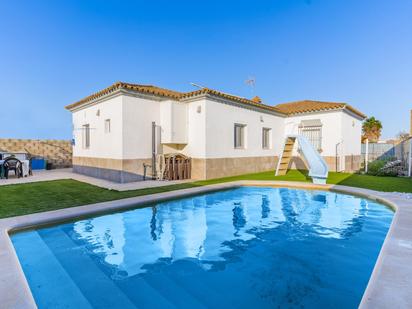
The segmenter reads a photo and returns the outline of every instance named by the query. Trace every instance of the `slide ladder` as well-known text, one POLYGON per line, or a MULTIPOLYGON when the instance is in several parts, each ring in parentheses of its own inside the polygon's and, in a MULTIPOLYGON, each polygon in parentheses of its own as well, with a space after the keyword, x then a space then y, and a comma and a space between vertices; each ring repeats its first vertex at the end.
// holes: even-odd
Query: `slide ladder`
POLYGON ((309 175, 312 179, 313 183, 320 184, 325 184, 328 176, 328 167, 325 161, 314 147, 307 138, 301 135, 288 135, 286 138, 283 150, 280 158, 279 159, 276 171, 276 176, 285 175, 288 169, 289 163, 292 158, 292 154, 294 146, 297 140, 300 147, 303 157, 304 155, 305 160, 309 166, 309 175))

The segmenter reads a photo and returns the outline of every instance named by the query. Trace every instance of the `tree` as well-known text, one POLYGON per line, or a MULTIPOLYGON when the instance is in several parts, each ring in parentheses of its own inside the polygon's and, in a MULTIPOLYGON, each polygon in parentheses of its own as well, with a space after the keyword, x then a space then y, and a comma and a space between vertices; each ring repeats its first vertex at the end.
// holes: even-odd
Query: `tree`
POLYGON ((368 139, 371 142, 377 142, 379 139, 381 135, 382 127, 382 123, 374 117, 371 117, 366 119, 363 123, 362 128, 362 139, 364 140, 368 139))

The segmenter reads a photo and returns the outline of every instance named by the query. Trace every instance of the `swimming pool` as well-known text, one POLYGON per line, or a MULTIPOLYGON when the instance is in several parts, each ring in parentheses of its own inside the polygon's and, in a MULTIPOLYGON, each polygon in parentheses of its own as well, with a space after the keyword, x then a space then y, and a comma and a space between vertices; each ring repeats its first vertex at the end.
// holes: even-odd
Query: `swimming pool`
POLYGON ((309 307, 357 307, 364 291, 393 216, 393 211, 376 202, 358 197, 330 192, 268 187, 241 187, 161 203, 142 208, 104 215, 65 224, 17 233, 11 236, 14 246, 36 302, 40 308, 171 308, 234 307, 238 308, 309 307))

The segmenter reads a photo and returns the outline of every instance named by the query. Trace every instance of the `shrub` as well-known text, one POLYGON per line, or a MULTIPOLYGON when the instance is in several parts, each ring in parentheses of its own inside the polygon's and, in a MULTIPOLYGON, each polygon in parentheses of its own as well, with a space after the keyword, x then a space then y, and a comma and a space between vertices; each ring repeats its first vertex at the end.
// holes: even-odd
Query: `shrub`
POLYGON ((398 169, 394 168, 393 169, 389 169, 384 171, 379 171, 377 174, 377 176, 388 176, 397 177, 399 173, 398 169))
POLYGON ((367 174, 370 175, 374 175, 374 176, 378 175, 380 169, 383 168, 386 163, 386 161, 380 160, 375 160, 377 161, 370 162, 368 165, 368 170, 367 174))
POLYGON ((399 172, 399 167, 394 167, 383 170, 381 170, 385 165, 385 164, 392 161, 397 158, 391 158, 387 158, 373 161, 369 163, 368 168, 368 175, 379 176, 394 176, 394 177, 398 176, 399 172))

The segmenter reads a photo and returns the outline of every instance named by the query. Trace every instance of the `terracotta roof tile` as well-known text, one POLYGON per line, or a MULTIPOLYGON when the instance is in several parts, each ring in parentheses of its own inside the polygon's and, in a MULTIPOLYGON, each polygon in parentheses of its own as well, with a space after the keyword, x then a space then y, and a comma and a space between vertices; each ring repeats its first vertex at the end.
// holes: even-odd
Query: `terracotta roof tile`
POLYGON ((205 94, 218 97, 237 102, 242 103, 253 106, 277 112, 283 114, 280 110, 273 106, 255 102, 255 101, 245 98, 225 93, 211 89, 207 88, 202 88, 202 89, 187 93, 183 93, 181 99, 183 99, 205 94))
POLYGON ((347 103, 327 102, 307 100, 302 100, 304 101, 299 101, 279 104, 274 107, 278 108, 282 112, 288 115, 294 115, 298 114, 305 113, 320 111, 326 111, 330 110, 347 109, 362 118, 366 118, 366 116, 362 113, 348 104, 347 103))
POLYGON ((65 107, 66 109, 70 110, 80 106, 93 100, 113 92, 120 89, 124 89, 153 95, 158 96, 170 98, 177 100, 182 100, 201 95, 209 95, 219 97, 237 102, 254 106, 265 109, 281 113, 276 107, 259 103, 245 98, 228 94, 218 91, 207 88, 203 88, 195 91, 189 92, 179 92, 150 85, 133 84, 121 82, 117 82, 112 85, 81 100, 65 107))
POLYGON ((279 104, 275 106, 267 105, 262 103, 259 97, 249 99, 233 95, 207 88, 203 88, 195 91, 187 92, 179 92, 151 85, 134 84, 122 82, 117 82, 112 85, 81 100, 67 106, 66 109, 70 110, 118 90, 121 89, 130 90, 151 95, 179 100, 179 101, 202 95, 207 95, 221 98, 244 104, 280 113, 280 114, 291 115, 310 112, 343 109, 347 109, 359 116, 366 119, 365 115, 351 106, 345 103, 341 103, 314 101, 308 100, 279 104))

